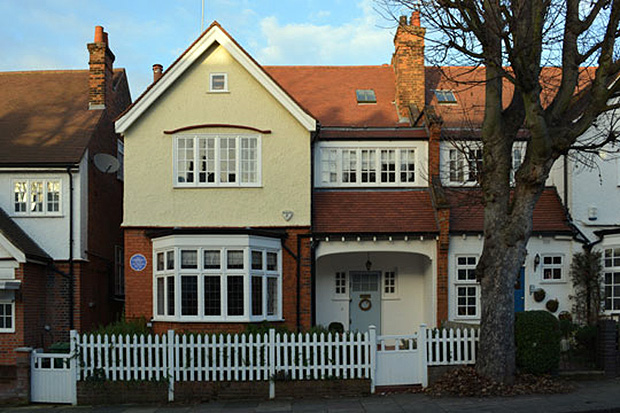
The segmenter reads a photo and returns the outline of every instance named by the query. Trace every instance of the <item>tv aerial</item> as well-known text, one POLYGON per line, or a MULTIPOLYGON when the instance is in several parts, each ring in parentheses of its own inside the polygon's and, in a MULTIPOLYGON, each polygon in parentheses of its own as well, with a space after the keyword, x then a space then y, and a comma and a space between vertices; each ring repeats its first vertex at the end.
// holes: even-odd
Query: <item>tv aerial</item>
POLYGON ((93 156, 93 161, 97 169, 104 173, 114 173, 119 170, 120 164, 116 157, 105 153, 100 153, 93 156))

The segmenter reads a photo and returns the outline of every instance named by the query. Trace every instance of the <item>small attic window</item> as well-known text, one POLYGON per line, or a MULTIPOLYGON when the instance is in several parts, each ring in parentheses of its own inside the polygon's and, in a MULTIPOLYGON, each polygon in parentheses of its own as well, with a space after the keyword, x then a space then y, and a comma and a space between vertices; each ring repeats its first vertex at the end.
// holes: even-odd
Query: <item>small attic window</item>
POLYGON ((437 98, 438 103, 456 103, 457 101, 453 91, 449 90, 435 90, 435 94, 437 98))
POLYGON ((210 92, 228 92, 227 73, 210 73, 210 92))
POLYGON ((375 93, 373 89, 357 89, 356 92, 357 102, 358 104, 367 103, 375 103, 377 102, 375 93))

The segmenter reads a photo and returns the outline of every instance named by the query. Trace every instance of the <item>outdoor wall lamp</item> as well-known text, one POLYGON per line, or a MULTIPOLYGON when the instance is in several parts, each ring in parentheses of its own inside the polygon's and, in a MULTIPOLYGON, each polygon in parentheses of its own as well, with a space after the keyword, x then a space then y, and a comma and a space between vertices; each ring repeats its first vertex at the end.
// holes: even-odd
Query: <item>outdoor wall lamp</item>
POLYGON ((540 261, 541 259, 539 254, 537 253, 534 259, 534 270, 535 272, 537 268, 540 263, 540 261))
POLYGON ((367 255, 367 260, 365 264, 365 266, 368 272, 369 271, 370 271, 372 267, 372 262, 370 261, 369 252, 367 255))

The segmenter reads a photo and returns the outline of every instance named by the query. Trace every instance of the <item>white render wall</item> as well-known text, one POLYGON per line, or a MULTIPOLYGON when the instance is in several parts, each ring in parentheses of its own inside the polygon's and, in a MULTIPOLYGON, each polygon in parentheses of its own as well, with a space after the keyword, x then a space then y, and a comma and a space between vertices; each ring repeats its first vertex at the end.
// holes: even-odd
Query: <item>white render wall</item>
POLYGON ((317 251, 316 278, 316 323, 327 326, 332 322, 340 322, 347 330, 349 325, 349 271, 366 271, 365 263, 369 258, 372 263, 371 271, 397 271, 397 294, 389 297, 382 293, 381 306, 381 334, 402 334, 414 332, 422 322, 433 326, 435 322, 435 282, 433 261, 424 253, 435 254, 435 241, 400 241, 391 243, 384 241, 374 243, 370 241, 341 243, 337 241, 322 243, 317 251), (347 294, 343 296, 336 296, 335 291, 334 278, 336 272, 347 272, 347 294), (410 252, 403 252, 405 248, 410 252), (341 252, 335 253, 338 248, 341 252))
MULTIPOLYGON (((32 169, 25 169, 22 173, 15 168, 11 168, 10 171, 0 169, 0 207, 44 250, 55 260, 67 260, 69 256, 69 179, 66 170, 46 168, 43 170, 51 172, 36 172, 32 169), (21 216, 14 213, 14 194, 13 182, 17 179, 59 179, 61 183, 61 209, 60 214, 52 216, 21 216)), ((86 154, 80 164, 79 172, 73 173, 74 193, 74 259, 86 259, 84 252, 87 248, 87 185, 87 175, 88 159, 86 154)))
MULTIPOLYGON (((572 303, 569 298, 572 293, 572 285, 569 273, 573 252, 581 252, 580 244, 565 237, 546 237, 532 236, 527 245, 528 254, 524 263, 525 271, 524 292, 525 310, 544 310, 546 301, 556 298, 559 302, 559 309, 553 314, 557 316, 561 311, 572 311, 572 303), (543 281, 542 276, 542 257, 546 254, 562 255, 564 257, 563 264, 563 279, 559 281, 543 281), (539 303, 535 301, 533 295, 530 291, 539 288, 545 289, 546 296, 544 301, 539 303), (541 262, 535 270, 534 261, 537 254, 541 256, 541 262)), ((457 317, 456 312, 456 298, 455 291, 456 269, 456 255, 475 255, 479 256, 482 251, 483 243, 482 239, 475 235, 451 237, 448 267, 449 271, 449 319, 453 321, 479 323, 479 317, 475 318, 457 317)))

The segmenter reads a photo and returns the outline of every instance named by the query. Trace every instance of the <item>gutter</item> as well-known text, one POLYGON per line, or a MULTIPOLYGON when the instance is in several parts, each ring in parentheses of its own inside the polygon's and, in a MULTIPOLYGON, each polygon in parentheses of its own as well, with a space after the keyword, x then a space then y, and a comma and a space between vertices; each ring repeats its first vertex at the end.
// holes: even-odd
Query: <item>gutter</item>
POLYGON ((73 251, 73 246, 74 242, 73 231, 74 224, 73 222, 74 216, 73 212, 74 207, 73 202, 74 188, 72 172, 70 167, 67 167, 67 172, 69 179, 70 192, 69 197, 69 271, 67 276, 69 283, 69 330, 74 330, 74 274, 73 251))

